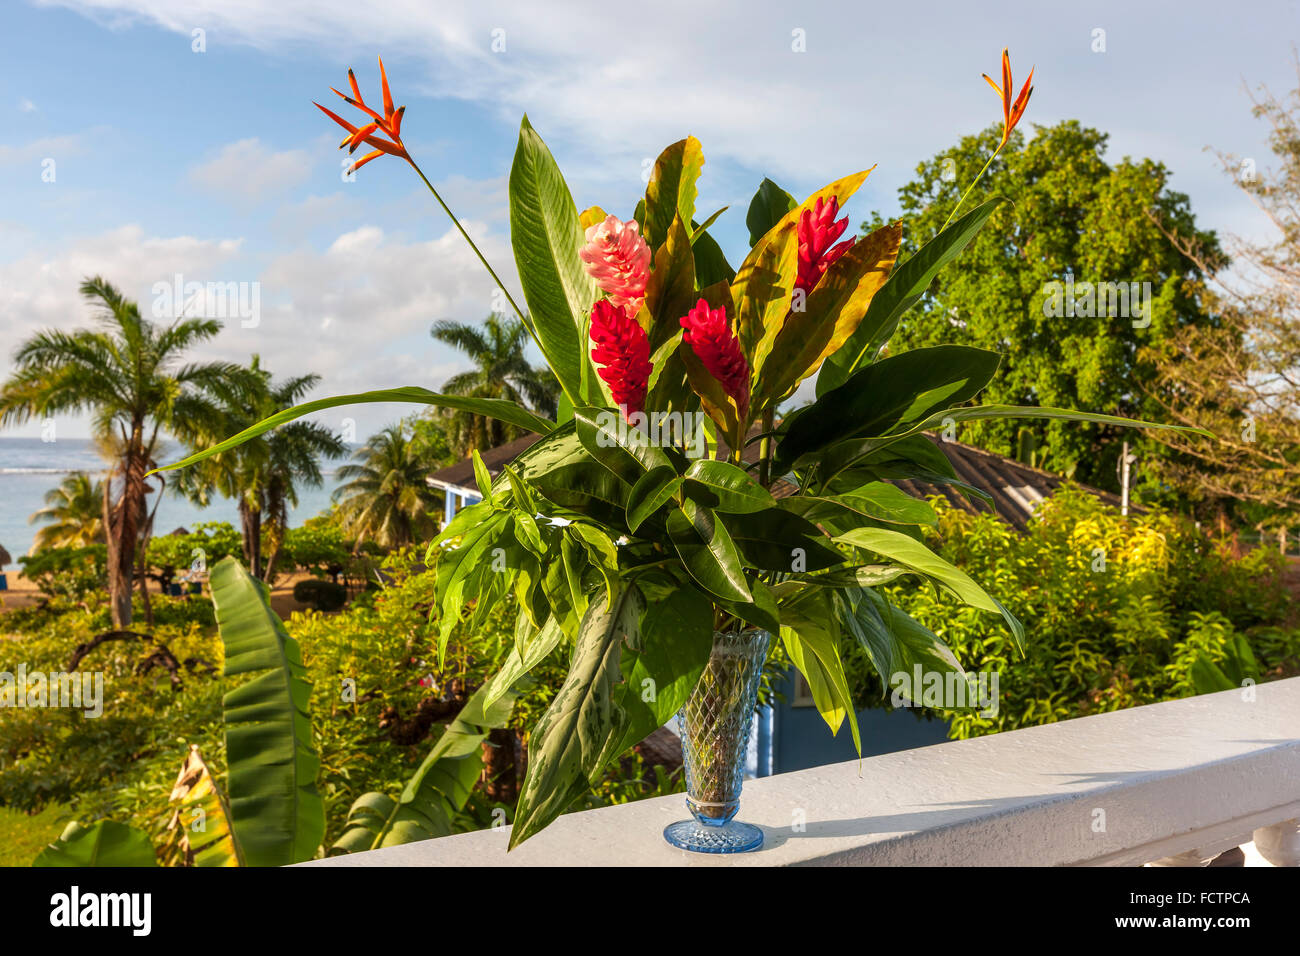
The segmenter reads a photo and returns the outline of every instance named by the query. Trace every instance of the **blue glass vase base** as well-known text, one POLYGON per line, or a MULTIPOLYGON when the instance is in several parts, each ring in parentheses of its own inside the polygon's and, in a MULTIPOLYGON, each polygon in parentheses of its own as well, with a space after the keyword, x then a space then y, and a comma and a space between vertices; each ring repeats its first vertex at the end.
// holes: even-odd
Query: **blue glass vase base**
POLYGON ((676 822, 664 829, 664 837, 671 844, 682 849, 694 852, 723 854, 753 851, 762 847, 764 837, 762 830, 756 826, 733 820, 721 826, 706 826, 693 819, 676 822))

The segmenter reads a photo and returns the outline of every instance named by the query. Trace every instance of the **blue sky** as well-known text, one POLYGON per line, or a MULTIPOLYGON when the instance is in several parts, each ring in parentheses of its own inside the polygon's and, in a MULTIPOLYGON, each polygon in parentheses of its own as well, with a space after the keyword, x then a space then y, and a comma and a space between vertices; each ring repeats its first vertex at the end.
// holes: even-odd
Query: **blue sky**
MULTIPOLYGON (((76 327, 88 319, 75 290, 82 274, 102 272, 147 306, 154 283, 180 273, 188 280, 260 283, 263 321, 251 330, 232 323, 200 357, 245 359, 254 351, 278 374, 321 373, 320 395, 402 384, 436 387, 462 364, 427 335, 435 318, 480 321, 490 308, 492 285, 404 164, 381 159, 343 183, 335 128, 309 104, 329 101, 353 64, 368 96, 378 97, 376 55, 383 54, 397 100, 408 107, 403 131, 408 145, 503 272, 509 273, 506 182, 520 115, 526 111, 565 169, 580 208, 595 203, 627 216, 641 190, 642 164, 668 142, 693 132, 708 156, 699 205, 732 207, 714 230, 737 261, 744 247, 744 205, 764 174, 801 196, 846 172, 880 163, 850 210, 855 224, 870 210, 896 211, 895 190, 923 158, 999 118, 998 101, 980 78, 1009 44, 1017 77, 1038 66, 1027 123, 1074 118, 1112 133, 1109 157, 1150 156, 1168 164, 1204 226, 1255 236, 1268 228, 1219 171, 1208 145, 1267 162, 1264 128, 1250 117, 1245 87, 1267 82, 1278 94, 1294 88, 1297 3, 932 3, 921 5, 753 2, 627 4, 390 2, 382 5, 324 0, 197 2, 190 0, 17 0, 0 11, 0 374, 7 373, 11 348, 38 327, 76 327), (51 158, 56 180, 42 182, 42 162, 51 158), (203 30, 204 52, 192 50, 195 29, 203 30), (1094 51, 1097 29, 1105 30, 1105 52, 1094 51)), ((405 409, 381 406, 333 414, 356 418, 359 438, 405 409)), ((83 434, 85 423, 69 419, 60 433, 83 434)), ((3 434, 39 435, 37 424, 3 434)))

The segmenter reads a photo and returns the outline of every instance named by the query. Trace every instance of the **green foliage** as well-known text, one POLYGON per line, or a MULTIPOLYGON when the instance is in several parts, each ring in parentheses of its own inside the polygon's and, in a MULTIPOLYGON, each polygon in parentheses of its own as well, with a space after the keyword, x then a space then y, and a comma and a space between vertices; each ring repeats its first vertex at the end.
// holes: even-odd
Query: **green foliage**
MULTIPOLYGON (((1159 417, 1159 406, 1143 396, 1144 388, 1155 385, 1155 367, 1138 356, 1139 349, 1181 327, 1209 323, 1199 270, 1173 246, 1155 222, 1212 253, 1218 246, 1212 234, 1198 230, 1186 196, 1168 189, 1169 170, 1153 160, 1105 162, 1107 135, 1071 120, 1040 129, 1028 143, 1018 131, 971 195, 976 200, 1003 197, 1011 201, 989 211, 988 221, 963 254, 960 268, 944 271, 910 314, 903 316, 890 347, 895 351, 952 342, 996 350, 1003 354, 1003 368, 985 392, 984 400, 996 404, 1087 408, 1128 417, 1159 417), (1133 328, 1137 319, 1111 315, 1052 317, 1044 314, 1045 285, 1065 279, 1070 272, 1079 293, 1084 282, 1150 282, 1153 300, 1148 328, 1133 328)), ((1049 423, 1021 426, 1006 420, 964 427, 960 439, 1015 457, 1021 427, 1029 428, 1042 455, 1039 465, 1099 487, 1114 487, 1119 441, 1112 427, 1049 423)), ((916 177, 898 191, 907 226, 898 274, 928 239, 936 235, 964 186, 982 166, 1001 136, 1000 124, 919 164, 916 177)), ((1160 454, 1161 445, 1135 436, 1140 455, 1160 454)), ((871 229, 886 221, 878 214, 862 228, 871 229)))
POLYGON ((351 548, 336 514, 313 516, 299 526, 288 530, 283 545, 283 552, 286 563, 310 572, 317 576, 336 576, 343 571, 351 556, 351 548))
POLYGON ((153 867, 157 865, 149 834, 135 828, 110 820, 100 820, 87 827, 75 822, 70 822, 59 839, 41 852, 32 865, 40 867, 153 867))
POLYGON ((205 570, 227 556, 241 555, 242 543, 239 531, 227 522, 199 522, 189 534, 170 534, 150 538, 147 553, 147 559, 150 566, 165 572, 174 572, 188 568, 205 570))
POLYGON ((102 543, 87 546, 48 548, 33 555, 20 557, 19 562, 23 569, 24 576, 42 592, 52 598, 64 598, 82 600, 95 593, 103 591, 107 585, 107 548, 102 543))
MULTIPOLYGON (((999 673, 1000 706, 996 716, 982 716, 974 711, 944 712, 952 721, 952 736, 963 738, 1150 703, 1239 685, 1242 678, 1271 679, 1300 673, 1300 630, 1286 625, 1290 609, 1276 553, 1262 548, 1236 560, 1185 520, 1160 513, 1122 517, 1089 494, 1068 487, 1043 503, 1023 535, 992 516, 973 516, 936 499, 938 523, 936 551, 996 592, 1025 624, 1025 655, 1018 653, 1005 629, 938 592, 893 584, 885 589, 893 603, 941 637, 970 671, 999 673), (1217 670, 1226 681, 1208 679, 1217 670)), ((848 660, 857 700, 882 703, 882 684, 864 654, 853 652, 848 660)))

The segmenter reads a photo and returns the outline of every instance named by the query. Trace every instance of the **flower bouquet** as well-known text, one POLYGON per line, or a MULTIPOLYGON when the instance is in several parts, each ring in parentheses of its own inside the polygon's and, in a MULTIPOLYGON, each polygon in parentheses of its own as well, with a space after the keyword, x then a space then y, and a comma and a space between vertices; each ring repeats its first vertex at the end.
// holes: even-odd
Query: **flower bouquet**
MULTIPOLYGON (((1005 621, 1019 643, 1022 626, 996 599, 922 543, 935 512, 888 482, 904 478, 965 488, 927 431, 951 422, 1010 417, 1073 419, 1132 426, 1138 421, 1061 409, 972 404, 999 367, 998 353, 954 344, 886 355, 886 345, 900 318, 1004 204, 995 198, 963 214, 896 268, 903 224, 894 222, 860 238, 847 238, 841 209, 872 170, 853 172, 799 201, 765 179, 746 212, 750 247, 734 268, 708 230, 724 209, 703 217, 695 207, 704 154, 693 136, 673 143, 656 159, 644 197, 626 220, 595 206, 580 212, 551 153, 525 116, 509 180, 510 237, 526 308, 522 308, 452 216, 533 337, 561 388, 557 420, 505 400, 443 395, 414 386, 314 401, 283 412, 173 467, 187 465, 300 415, 348 403, 409 401, 495 417, 543 436, 493 478, 473 454, 481 501, 460 511, 429 546, 428 563, 435 565, 441 654, 455 625, 512 598, 518 609, 515 644, 506 665, 485 687, 485 709, 553 652, 570 656, 568 676, 530 734, 528 765, 509 839, 511 848, 542 830, 588 788, 608 764, 680 712, 691 818, 665 832, 676 846, 716 853, 760 846, 762 831, 734 820, 756 688, 769 642, 780 641, 833 733, 846 723, 860 751, 859 733, 840 652, 842 641, 859 642, 884 680, 915 668, 965 678, 960 665, 941 639, 890 603, 878 587, 909 574, 1005 621), (779 406, 815 375, 815 400, 782 417, 779 406)), ((450 216, 450 210, 410 156, 381 62, 382 106, 367 105, 350 70, 350 95, 335 91, 362 115, 359 126, 320 106, 345 132, 343 148, 370 147, 353 169, 389 154, 409 163, 450 216)), ((1030 84, 1013 100, 1005 52, 1001 86, 1006 135, 1024 113, 1030 84)))

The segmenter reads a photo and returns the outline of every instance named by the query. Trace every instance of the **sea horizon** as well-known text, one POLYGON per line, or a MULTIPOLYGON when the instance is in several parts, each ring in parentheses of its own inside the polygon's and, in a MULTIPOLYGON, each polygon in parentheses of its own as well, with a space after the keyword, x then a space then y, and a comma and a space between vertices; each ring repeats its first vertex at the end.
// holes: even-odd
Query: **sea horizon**
MULTIPOLYGON (((64 476, 78 471, 100 477, 107 472, 108 462, 98 454, 93 440, 88 438, 63 438, 48 442, 38 438, 0 437, 0 544, 9 551, 15 562, 29 551, 41 524, 29 524, 29 516, 45 507, 44 494, 58 486, 64 476)), ((162 501, 157 503, 155 534, 165 536, 180 526, 191 530, 199 522, 226 521, 238 528, 237 503, 230 499, 219 499, 202 509, 186 499, 164 490, 162 501)), ((323 462, 323 487, 299 489, 299 506, 290 510, 290 526, 297 526, 330 507, 330 493, 337 487, 336 472, 346 459, 323 462)), ((162 461, 174 460, 166 451, 180 451, 174 442, 163 447, 162 461)), ((156 500, 149 496, 150 507, 156 500)))

